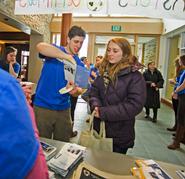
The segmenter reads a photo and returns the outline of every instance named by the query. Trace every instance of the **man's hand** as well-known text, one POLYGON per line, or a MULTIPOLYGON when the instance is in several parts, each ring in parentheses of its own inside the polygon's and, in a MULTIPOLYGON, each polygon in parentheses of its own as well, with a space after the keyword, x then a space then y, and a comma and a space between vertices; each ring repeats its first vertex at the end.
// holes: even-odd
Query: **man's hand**
POLYGON ((75 65, 76 65, 76 62, 72 55, 70 55, 66 54, 65 57, 66 58, 58 58, 59 61, 63 62, 65 60, 75 65))
POLYGON ((69 81, 66 87, 66 89, 72 88, 71 92, 70 90, 69 93, 69 94, 75 97, 77 97, 81 94, 83 93, 83 89, 75 85, 74 82, 70 81, 70 83, 69 81))
POLYGON ((76 62, 74 58, 72 57, 74 56, 69 55, 69 58, 67 60, 71 62, 72 64, 76 65, 76 62))
POLYGON ((69 91, 69 94, 75 97, 75 96, 79 96, 77 95, 78 91, 78 87, 76 86, 75 85, 73 81, 69 81, 66 87, 66 89, 72 88, 70 89, 73 89, 69 91))

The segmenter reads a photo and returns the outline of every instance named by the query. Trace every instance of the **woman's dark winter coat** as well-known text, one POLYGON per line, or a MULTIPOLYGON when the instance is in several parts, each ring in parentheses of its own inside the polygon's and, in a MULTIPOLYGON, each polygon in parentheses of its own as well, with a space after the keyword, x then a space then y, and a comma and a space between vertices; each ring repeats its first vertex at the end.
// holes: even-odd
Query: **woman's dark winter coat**
POLYGON ((103 77, 99 76, 94 82, 90 91, 90 105, 92 110, 98 106, 100 110, 100 119, 94 118, 94 128, 99 132, 99 125, 101 120, 105 120, 106 134, 107 137, 113 138, 113 144, 120 145, 125 148, 129 147, 133 147, 134 143, 135 135, 134 127, 135 123, 135 116, 140 113, 145 103, 146 95, 146 84, 142 75, 139 71, 132 72, 130 68, 127 68, 119 72, 117 83, 114 86, 111 82, 108 86, 107 89, 105 89, 103 77))
POLYGON ((149 70, 147 68, 143 74, 144 78, 146 82, 147 92, 147 97, 145 105, 145 107, 150 108, 160 108, 160 95, 159 90, 155 90, 157 89, 155 87, 151 87, 151 83, 155 83, 158 89, 160 88, 163 88, 164 81, 162 76, 159 70, 155 69, 153 73, 149 70))

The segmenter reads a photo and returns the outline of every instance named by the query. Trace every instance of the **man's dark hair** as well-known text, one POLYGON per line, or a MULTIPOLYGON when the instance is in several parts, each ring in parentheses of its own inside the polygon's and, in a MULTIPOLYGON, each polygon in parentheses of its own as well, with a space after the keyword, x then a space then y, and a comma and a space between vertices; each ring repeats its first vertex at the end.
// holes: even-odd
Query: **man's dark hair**
POLYGON ((71 39, 76 36, 84 37, 85 38, 86 37, 86 33, 81 27, 77 26, 72 26, 69 31, 68 34, 69 39, 71 39))

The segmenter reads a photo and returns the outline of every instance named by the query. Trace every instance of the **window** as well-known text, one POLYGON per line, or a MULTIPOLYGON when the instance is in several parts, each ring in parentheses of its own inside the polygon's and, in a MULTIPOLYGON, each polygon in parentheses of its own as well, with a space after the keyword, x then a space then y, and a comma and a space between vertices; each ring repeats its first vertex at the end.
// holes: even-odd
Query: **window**
POLYGON ((158 54, 157 45, 157 38, 155 37, 145 37, 139 36, 138 39, 137 52, 136 56, 137 55, 139 61, 145 64, 146 64, 150 61, 158 62, 157 61, 157 52, 158 54))

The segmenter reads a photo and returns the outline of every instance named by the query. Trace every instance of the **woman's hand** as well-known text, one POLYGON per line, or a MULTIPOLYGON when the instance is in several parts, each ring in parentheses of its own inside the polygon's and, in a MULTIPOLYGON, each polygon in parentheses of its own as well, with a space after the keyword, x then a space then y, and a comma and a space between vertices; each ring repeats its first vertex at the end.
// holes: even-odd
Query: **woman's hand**
POLYGON ((99 107, 95 107, 94 112, 95 110, 95 117, 100 118, 99 109, 99 107))
POLYGON ((151 83, 151 87, 156 87, 156 84, 155 83, 151 83))
POLYGON ((26 97, 26 101, 27 100, 29 104, 33 101, 31 100, 32 94, 32 87, 28 85, 24 86, 22 86, 22 88, 26 97))
POLYGON ((169 83, 173 85, 177 84, 176 83, 175 79, 168 79, 169 83))
POLYGON ((172 93, 172 98, 174 99, 178 99, 178 94, 173 92, 172 93))

